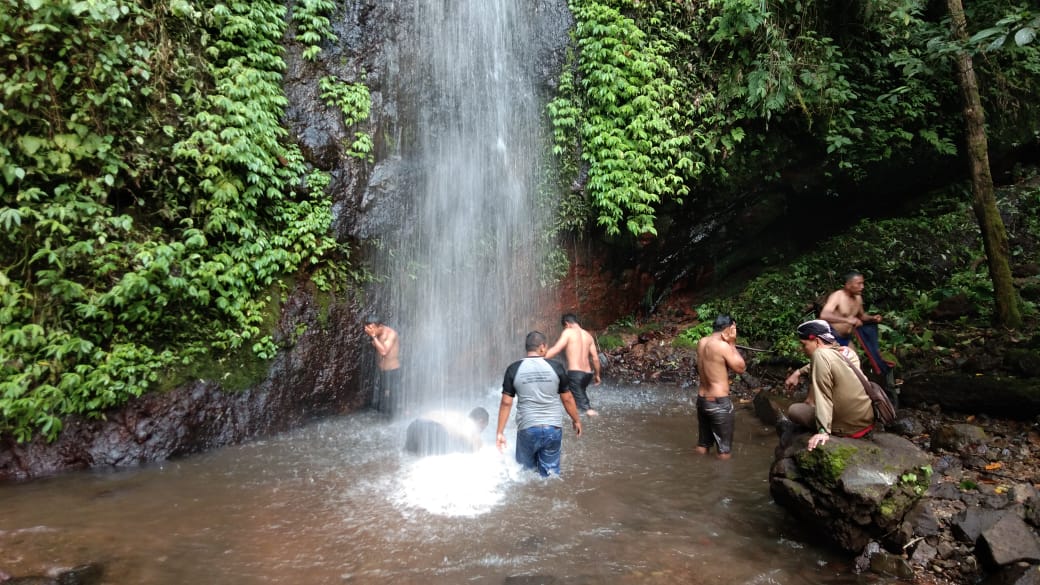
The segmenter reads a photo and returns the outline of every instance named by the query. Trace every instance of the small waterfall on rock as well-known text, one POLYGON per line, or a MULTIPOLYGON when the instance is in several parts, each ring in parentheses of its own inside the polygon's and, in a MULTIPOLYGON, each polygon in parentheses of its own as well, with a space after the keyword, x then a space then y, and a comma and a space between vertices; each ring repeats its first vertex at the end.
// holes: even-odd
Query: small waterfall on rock
POLYGON ((496 383, 509 362, 523 354, 523 335, 533 327, 533 310, 540 287, 538 277, 544 212, 537 197, 544 145, 541 129, 544 105, 536 93, 534 77, 533 24, 523 0, 489 0, 471 1, 417 0, 410 19, 416 46, 404 48, 398 83, 414 93, 416 104, 402 104, 404 110, 414 109, 415 128, 402 128, 401 153, 415 173, 411 183, 416 191, 402 194, 407 210, 397 233, 387 236, 379 269, 388 279, 376 304, 400 335, 403 385, 402 410, 413 415, 422 408, 448 406, 469 409, 474 398, 496 383))

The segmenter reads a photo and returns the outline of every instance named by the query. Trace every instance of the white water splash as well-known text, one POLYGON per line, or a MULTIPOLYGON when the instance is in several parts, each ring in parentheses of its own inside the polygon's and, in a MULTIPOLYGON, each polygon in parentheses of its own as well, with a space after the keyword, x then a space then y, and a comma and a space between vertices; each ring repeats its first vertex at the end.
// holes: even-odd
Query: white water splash
POLYGON ((512 453, 499 453, 494 446, 484 446, 478 453, 452 454, 419 458, 407 462, 403 469, 393 498, 395 505, 406 508, 418 508, 437 515, 446 516, 473 517, 489 512, 504 500, 508 486, 525 479, 527 475, 514 460, 512 453))

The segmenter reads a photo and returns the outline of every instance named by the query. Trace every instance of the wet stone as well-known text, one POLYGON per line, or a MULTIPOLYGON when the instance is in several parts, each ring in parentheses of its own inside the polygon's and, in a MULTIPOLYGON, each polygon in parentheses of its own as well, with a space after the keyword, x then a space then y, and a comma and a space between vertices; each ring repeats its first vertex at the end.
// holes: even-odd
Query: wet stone
POLYGON ((990 560, 996 565, 1004 565, 1020 561, 1026 561, 1035 562, 1040 561, 1040 542, 1034 532, 1019 518, 1013 514, 1008 514, 982 533, 981 540, 982 547, 988 554, 990 560))
POLYGON ((999 511, 975 507, 970 507, 960 514, 954 520, 953 531, 959 540, 970 544, 974 544, 982 533, 990 527, 997 523, 1004 514, 999 511))
POLYGON ((922 566, 927 566, 937 555, 937 549, 926 542, 921 541, 914 549, 909 562, 913 565, 922 566))

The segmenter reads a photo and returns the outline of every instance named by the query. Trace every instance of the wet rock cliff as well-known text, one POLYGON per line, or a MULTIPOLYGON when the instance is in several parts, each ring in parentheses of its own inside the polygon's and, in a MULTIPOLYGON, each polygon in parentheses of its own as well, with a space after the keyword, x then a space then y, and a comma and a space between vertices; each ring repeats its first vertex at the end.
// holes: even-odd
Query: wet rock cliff
MULTIPOLYGON (((38 440, 23 445, 7 439, 0 446, 0 479, 25 479, 71 469, 127 466, 174 458, 290 429, 315 418, 350 412, 369 403, 367 371, 373 364, 360 326, 361 316, 379 302, 377 288, 337 297, 319 293, 306 280, 287 293, 278 309, 276 341, 284 348, 274 360, 262 365, 258 380, 243 389, 229 388, 225 380, 247 366, 231 357, 220 364, 227 372, 206 375, 171 390, 147 394, 97 420, 71 418, 54 444, 38 440)), ((285 40, 287 69, 283 83, 289 102, 284 122, 311 166, 331 173, 332 181, 328 188, 334 199, 334 235, 363 254, 367 246, 376 244, 388 227, 403 219, 411 192, 410 147, 418 131, 413 108, 420 99, 415 82, 401 75, 402 63, 414 58, 416 27, 408 6, 377 0, 359 0, 340 3, 331 17, 337 41, 324 45, 317 61, 305 61, 291 30, 285 40), (322 102, 317 81, 329 75, 348 83, 362 82, 371 90, 371 116, 358 127, 345 128, 340 111, 322 102), (368 161, 346 153, 358 130, 373 137, 374 156, 368 161)), ((562 62, 572 20, 564 0, 541 0, 524 5, 529 17, 540 23, 539 58, 535 64, 547 96, 553 88, 562 62)))

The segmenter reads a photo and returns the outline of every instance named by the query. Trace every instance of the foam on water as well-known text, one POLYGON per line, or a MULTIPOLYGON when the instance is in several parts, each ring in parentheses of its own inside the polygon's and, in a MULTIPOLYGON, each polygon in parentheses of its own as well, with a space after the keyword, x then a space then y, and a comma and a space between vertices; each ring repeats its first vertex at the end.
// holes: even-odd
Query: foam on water
POLYGON ((493 446, 484 446, 478 453, 459 453, 417 458, 407 463, 402 470, 393 498, 395 504, 407 508, 418 508, 437 515, 471 517, 487 513, 502 503, 509 485, 526 479, 527 474, 516 464, 511 453, 501 453, 493 446))

